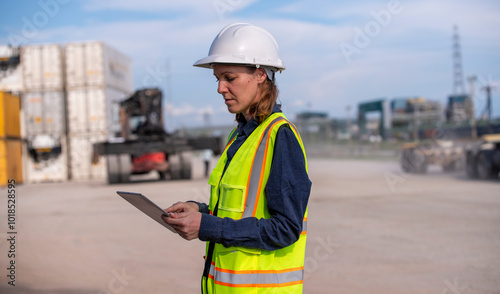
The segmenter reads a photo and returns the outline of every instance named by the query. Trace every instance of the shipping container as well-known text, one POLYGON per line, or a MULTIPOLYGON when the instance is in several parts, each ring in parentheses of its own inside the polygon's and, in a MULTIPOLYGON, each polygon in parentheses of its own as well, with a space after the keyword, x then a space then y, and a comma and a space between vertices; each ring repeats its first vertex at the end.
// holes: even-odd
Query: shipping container
POLYGON ((10 180, 14 180, 16 185, 23 182, 22 161, 22 143, 20 139, 0 139, 0 186, 6 186, 10 180))
POLYGON ((119 109, 119 102, 125 99, 130 94, 109 87, 107 88, 88 88, 72 89, 67 91, 68 127, 69 134, 94 133, 98 133, 105 136, 114 137, 120 129, 118 113, 119 109))
POLYGON ((18 49, 19 47, 8 45, 0 45, 0 58, 8 57, 13 56, 18 54, 18 49))
POLYGON ((0 45, 0 91, 18 93, 22 92, 22 70, 20 64, 20 47, 12 46, 0 45))
POLYGON ((21 62, 23 77, 24 92, 37 91, 61 91, 64 87, 64 79, 63 52, 61 46, 57 44, 48 44, 44 45, 33 45, 23 46, 21 50, 21 62))
POLYGON ((64 92, 59 91, 57 92, 28 92, 23 95, 23 117, 24 129, 27 136, 32 135, 49 133, 50 134, 54 133, 56 134, 65 133, 66 129, 65 103, 64 92))
POLYGON ((3 72, 2 74, 0 71, 0 91, 9 92, 19 93, 22 92, 23 88, 22 75, 22 71, 21 66, 17 66, 17 67, 8 70, 3 72))
POLYGON ((37 134, 26 138, 24 149, 25 156, 23 158, 25 173, 25 181, 30 183, 53 182, 60 182, 68 180, 68 164, 67 160, 68 156, 66 136, 63 134, 37 134))
POLYGON ((66 44, 65 49, 66 78, 67 88, 98 87, 111 87, 126 92, 131 92, 133 88, 131 61, 128 57, 116 50, 101 42, 83 42, 81 43, 72 43, 66 44))
POLYGON ((105 180, 107 176, 107 171, 105 159, 104 157, 99 158, 99 160, 96 164, 92 163, 93 147, 93 143, 106 141, 106 136, 99 134, 88 134, 82 133, 80 134, 71 134, 69 137, 69 178, 76 181, 87 180, 105 180))
POLYGON ((19 97, 4 92, 0 92, 0 138, 21 138, 20 123, 20 101, 19 97))

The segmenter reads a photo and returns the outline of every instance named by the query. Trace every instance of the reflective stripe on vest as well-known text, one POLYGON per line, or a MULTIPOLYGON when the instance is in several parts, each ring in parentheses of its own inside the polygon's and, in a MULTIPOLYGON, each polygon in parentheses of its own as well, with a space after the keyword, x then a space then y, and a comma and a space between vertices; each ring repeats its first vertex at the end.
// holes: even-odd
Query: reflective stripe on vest
POLYGON ((229 138, 228 139, 226 145, 226 149, 229 146, 236 137, 238 133, 237 131, 237 127, 235 127, 230 134, 229 138))
POLYGON ((278 117, 271 122, 264 132, 261 138, 260 143, 255 156, 253 160, 253 164, 251 168, 250 176, 248 182, 248 188, 247 195, 245 203, 245 209, 242 218, 251 217, 255 217, 256 208, 260 192, 262 185, 262 178, 264 174, 265 162, 265 157, 267 153, 268 144, 269 138, 269 132, 276 124, 285 119, 282 117, 278 117))
POLYGON ((213 261, 210 270, 209 278, 214 279, 215 283, 221 285, 231 287, 282 287, 303 283, 303 267, 301 267, 283 270, 259 270, 237 271, 223 269, 216 267, 213 261))

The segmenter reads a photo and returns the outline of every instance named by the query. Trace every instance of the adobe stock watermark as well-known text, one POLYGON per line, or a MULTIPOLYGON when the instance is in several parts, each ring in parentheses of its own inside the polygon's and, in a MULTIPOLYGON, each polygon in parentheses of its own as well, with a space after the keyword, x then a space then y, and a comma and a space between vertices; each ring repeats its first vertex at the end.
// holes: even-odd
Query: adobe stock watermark
POLYGON ((121 273, 114 269, 110 270, 113 277, 108 281, 108 286, 107 290, 99 291, 99 293, 97 294, 113 294, 122 293, 129 284, 129 282, 135 279, 135 277, 127 274, 125 271, 125 268, 121 268, 121 273))
POLYGON ((21 20, 22 21, 21 30, 19 33, 10 32, 7 37, 10 45, 17 46, 23 43, 28 43, 30 39, 33 39, 39 32, 39 30, 47 25, 51 19, 55 18, 60 12, 62 6, 67 4, 72 0, 41 0, 37 2, 40 9, 35 12, 31 17, 22 17, 21 20))
POLYGON ((377 12, 372 10, 370 14, 373 18, 373 20, 368 21, 363 28, 355 27, 353 28, 355 35, 352 44, 346 42, 340 43, 340 48, 347 62, 351 62, 351 57, 355 54, 360 54, 364 48, 368 47, 373 39, 380 35, 382 29, 387 27, 391 22, 394 15, 398 15, 403 11, 403 7, 400 1, 396 0, 388 1, 386 8, 377 12))
POLYGON ((306 279, 318 269, 321 263, 328 261, 329 259, 341 245, 331 240, 331 236, 327 236, 326 238, 318 238, 316 239, 318 243, 313 250, 313 256, 305 256, 304 267, 304 279, 306 279))
POLYGON ((460 286, 458 282, 458 278, 454 278, 453 284, 452 282, 451 282, 447 279, 443 281, 446 287, 442 289, 441 294, 464 294, 467 289, 467 287, 465 286, 460 286))
POLYGON ((407 180, 408 176, 409 175, 404 174, 400 174, 389 172, 385 172, 384 175, 385 180, 388 185, 391 192, 394 193, 396 190, 396 186, 401 183, 403 183, 407 180))
POLYGON ((194 201, 208 204, 210 200, 211 185, 206 185, 202 188, 203 187, 192 188, 192 199, 190 200, 194 201))
POLYGON ((159 62, 154 66, 148 66, 145 68, 147 73, 142 80, 142 87, 145 88, 157 87, 167 82, 170 75, 170 63, 168 59, 164 62, 159 62))
POLYGON ((409 174, 421 173, 425 173, 423 169, 423 165, 427 165, 427 158, 425 150, 433 148, 437 148, 438 144, 438 140, 447 140, 448 138, 447 134, 440 129, 438 129, 435 138, 426 139, 421 142, 415 149, 410 152, 400 155, 400 168, 404 169, 403 166, 406 167, 405 173, 401 172, 384 172, 383 176, 392 194, 396 191, 396 186, 400 184, 405 183, 409 178, 409 174))
POLYGON ((233 12, 246 4, 250 3, 253 0, 216 0, 214 1, 213 2, 213 6, 216 12, 220 19, 221 20, 223 20, 226 14, 229 13, 233 12))

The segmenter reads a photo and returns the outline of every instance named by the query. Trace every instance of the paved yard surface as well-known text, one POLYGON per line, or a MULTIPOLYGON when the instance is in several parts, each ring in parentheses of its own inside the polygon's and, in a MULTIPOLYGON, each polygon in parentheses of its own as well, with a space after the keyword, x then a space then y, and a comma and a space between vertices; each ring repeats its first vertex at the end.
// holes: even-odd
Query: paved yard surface
MULTIPOLYGON (((338 294, 413 293, 431 294, 500 293, 500 182, 470 181, 461 173, 445 174, 437 169, 431 169, 428 175, 406 175, 400 173, 397 163, 391 161, 310 159, 309 163, 313 189, 309 210, 306 264, 305 293, 334 293, 338 294)), ((0 189, 0 293, 84 294, 129 293, 199 293, 204 243, 197 241, 186 241, 171 233, 142 214, 115 194, 116 190, 140 191, 165 208, 179 200, 208 200, 207 182, 201 175, 202 166, 200 161, 194 167, 193 181, 160 182, 139 178, 134 183, 109 186, 101 182, 19 185, 16 189, 17 204, 16 231, 15 288, 8 285, 9 249, 7 221, 7 189, 0 189)))

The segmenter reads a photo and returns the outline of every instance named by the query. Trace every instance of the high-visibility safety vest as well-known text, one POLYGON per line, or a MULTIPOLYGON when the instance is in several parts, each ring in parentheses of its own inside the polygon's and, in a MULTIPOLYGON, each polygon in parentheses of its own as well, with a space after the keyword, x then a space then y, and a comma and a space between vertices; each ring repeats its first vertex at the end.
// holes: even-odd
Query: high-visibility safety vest
MULTIPOLYGON (((231 135, 228 143, 209 179, 211 187, 211 194, 209 209, 212 215, 215 210, 217 217, 228 217, 236 220, 248 217, 267 218, 271 217, 267 207, 265 188, 270 172, 274 150, 275 139, 279 128, 284 125, 289 126, 295 135, 303 151, 307 169, 307 162, 303 145, 295 126, 281 113, 274 113, 256 128, 237 151, 224 172, 224 168, 227 161, 227 150, 236 137, 235 130, 231 135)), ((203 293, 302 293, 305 251, 306 246, 307 208, 303 224, 303 229, 298 241, 287 247, 272 251, 254 248, 240 247, 235 246, 227 248, 218 243, 207 242, 206 257, 206 267, 202 282, 203 293)))

